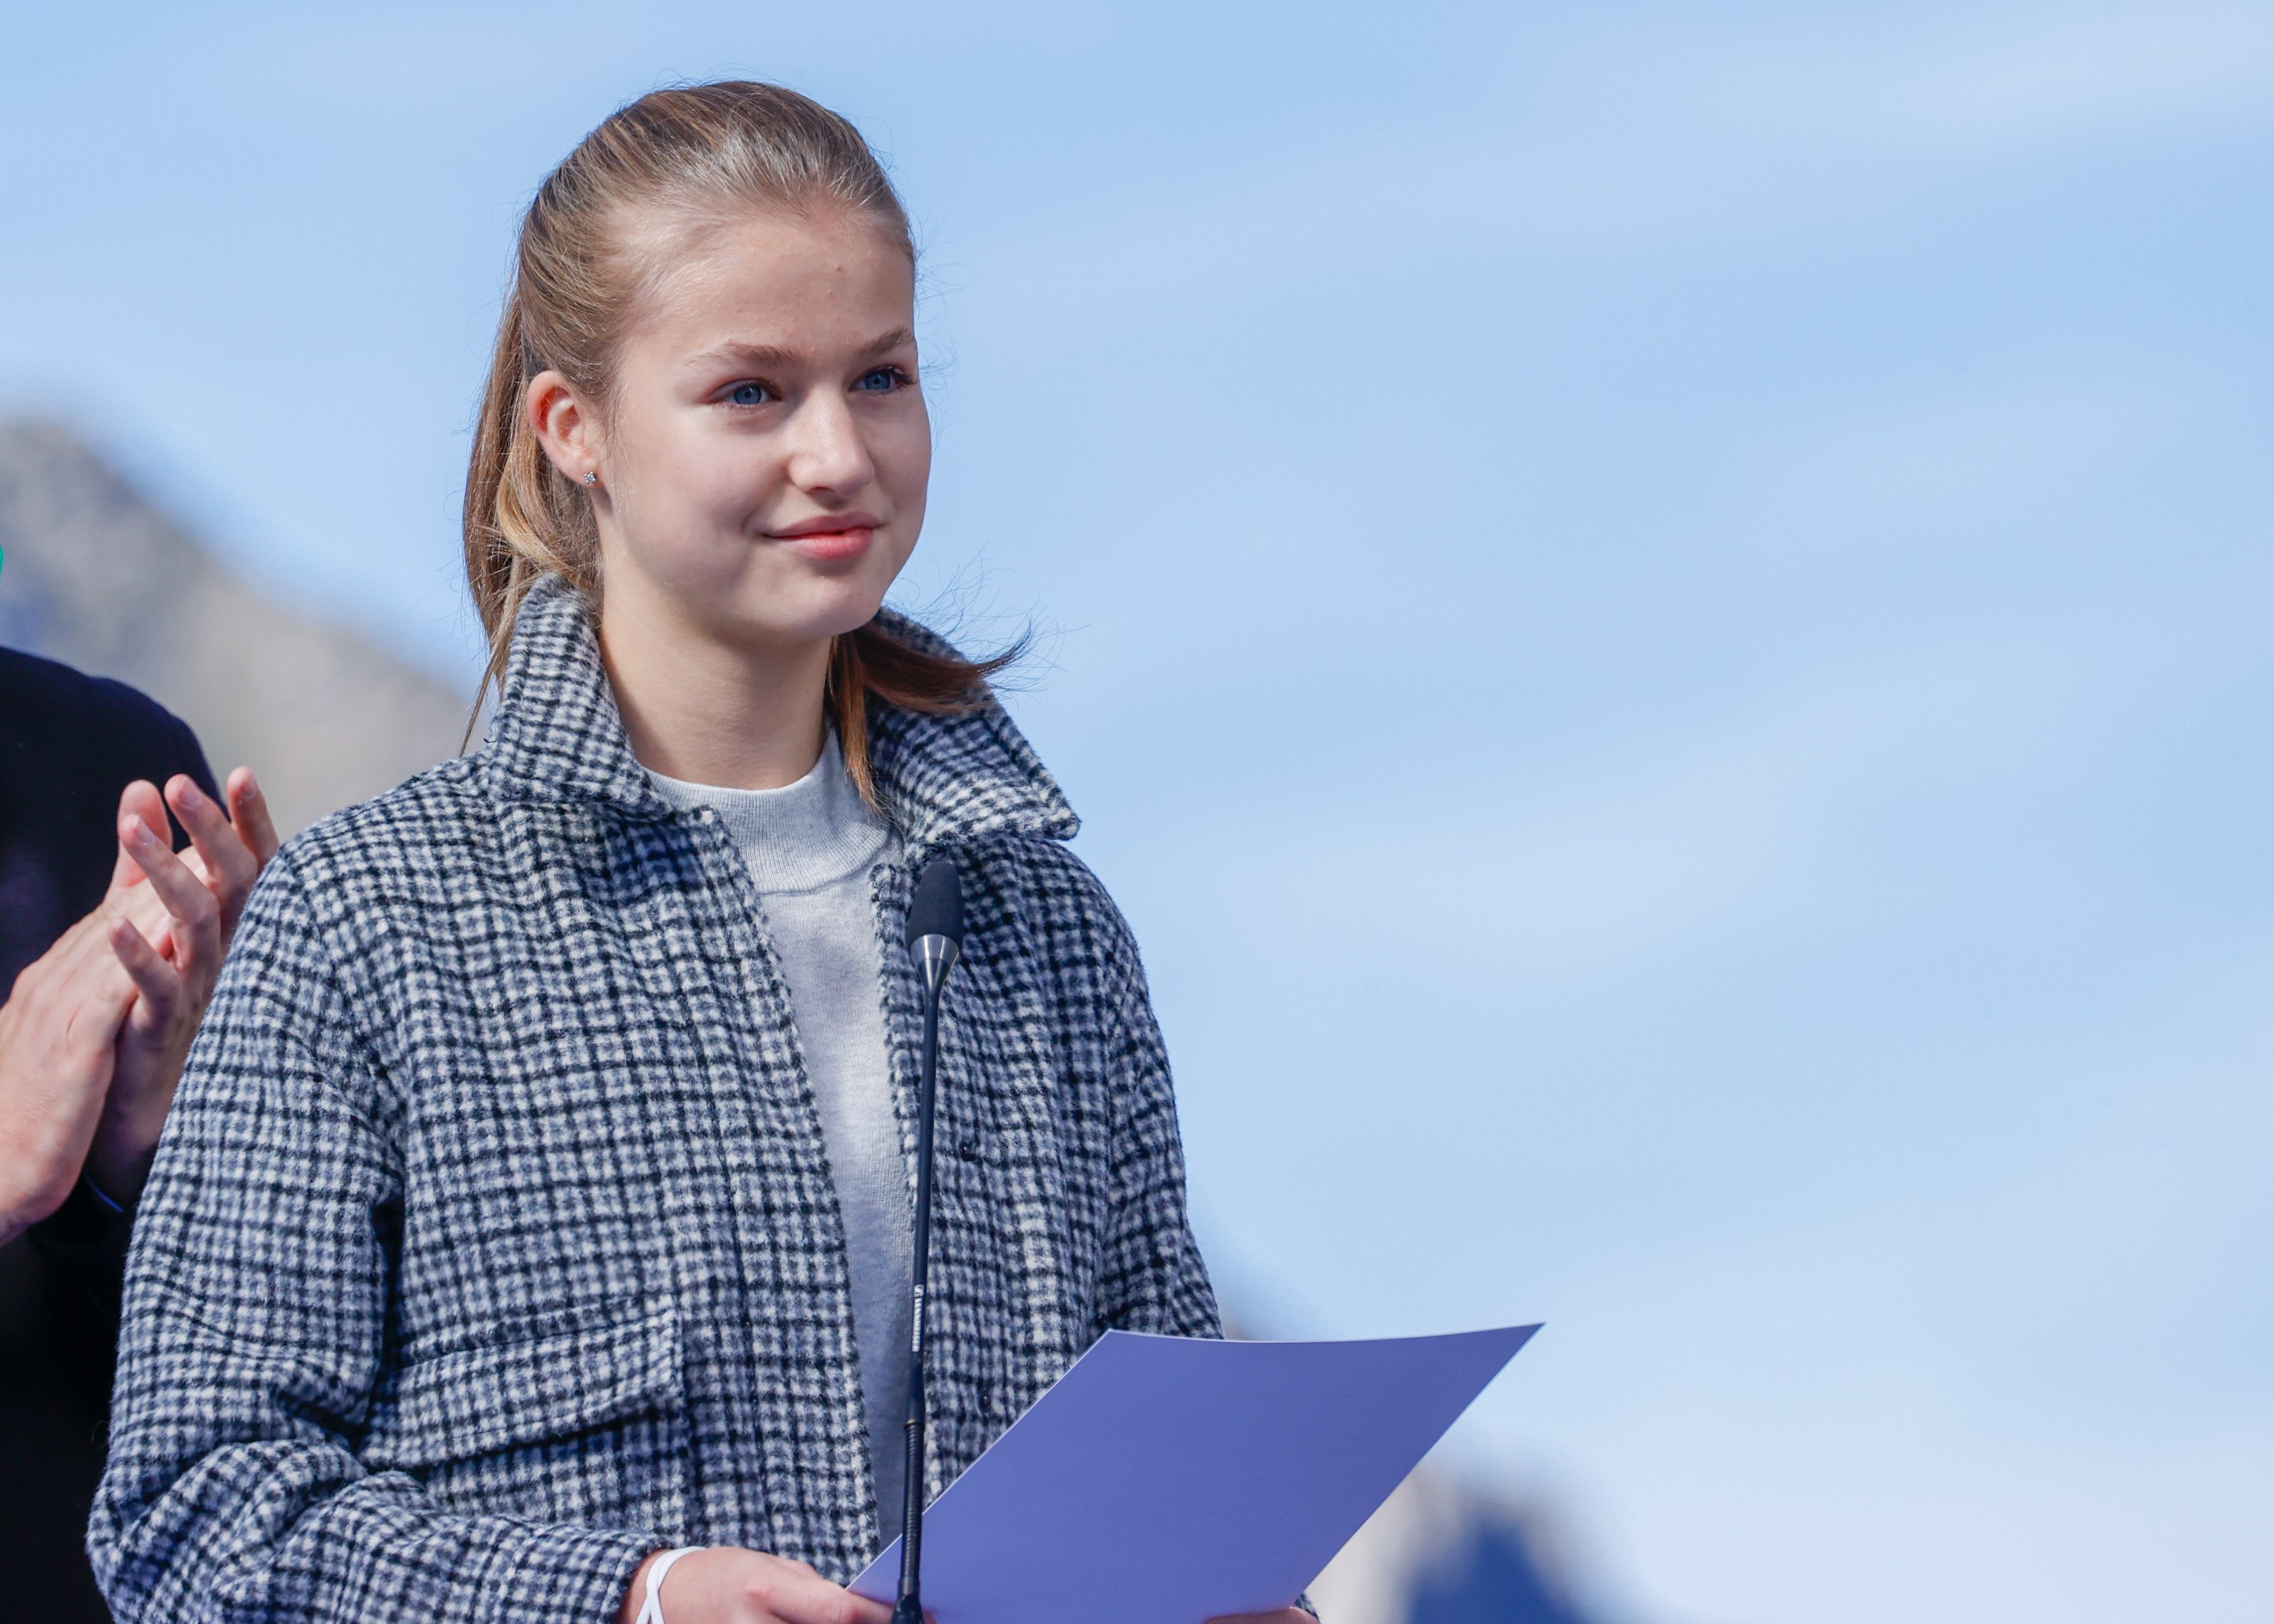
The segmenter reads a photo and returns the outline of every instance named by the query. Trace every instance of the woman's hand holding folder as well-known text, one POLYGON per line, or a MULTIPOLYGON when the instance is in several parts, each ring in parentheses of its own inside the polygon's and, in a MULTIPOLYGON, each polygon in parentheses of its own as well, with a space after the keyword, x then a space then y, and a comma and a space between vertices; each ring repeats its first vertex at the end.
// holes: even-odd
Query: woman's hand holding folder
MULTIPOLYGON (((694 1551, 671 1567, 661 1601, 667 1624, 890 1624, 890 1606, 859 1597, 824 1578, 808 1564, 744 1549, 723 1546, 694 1551)), ((648 1573, 666 1553, 659 1552, 647 1557, 635 1573, 618 1616, 620 1624, 636 1624, 646 1595, 648 1573)))

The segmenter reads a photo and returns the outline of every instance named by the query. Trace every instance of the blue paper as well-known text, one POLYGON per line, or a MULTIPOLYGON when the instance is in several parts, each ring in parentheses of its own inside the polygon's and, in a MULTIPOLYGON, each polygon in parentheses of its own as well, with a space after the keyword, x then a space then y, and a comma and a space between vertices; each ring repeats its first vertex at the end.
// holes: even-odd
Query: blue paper
MULTIPOLYGON (((1232 1342, 1109 1332, 925 1512, 922 1599, 938 1624, 1199 1624, 1214 1616, 1288 1606, 1537 1329, 1532 1326, 1437 1336, 1356 1342, 1232 1342)), ((898 1592, 900 1543, 896 1539, 853 1583, 857 1593, 890 1604, 898 1592)))

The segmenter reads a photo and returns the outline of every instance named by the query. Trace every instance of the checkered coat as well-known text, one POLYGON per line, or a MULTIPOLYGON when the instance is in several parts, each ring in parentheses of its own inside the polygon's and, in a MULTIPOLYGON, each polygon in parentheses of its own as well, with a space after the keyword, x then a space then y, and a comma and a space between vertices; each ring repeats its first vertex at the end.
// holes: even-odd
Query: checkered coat
MULTIPOLYGON (((629 749, 578 597, 550 582, 523 609, 501 709, 487 744, 296 837, 258 885, 191 1060, 136 1222, 109 1462, 88 1537, 99 1580, 122 1620, 600 1620, 613 1618, 639 1558, 665 1544, 736 1544, 804 1560, 843 1582, 880 1546, 840 1217, 785 989, 743 862, 710 813, 678 814, 656 795, 629 749)), ((905 1147, 920 1007, 899 937, 914 868, 944 848, 961 870, 969 935, 945 1002, 930 1282, 931 1492, 956 1476, 1106 1327, 1216 1335, 1217 1310, 1188 1228, 1170 1076, 1130 931, 1096 879, 1062 845, 1077 825, 1055 785, 1000 710, 950 719, 875 711, 873 763, 902 841, 872 877, 905 1147)))

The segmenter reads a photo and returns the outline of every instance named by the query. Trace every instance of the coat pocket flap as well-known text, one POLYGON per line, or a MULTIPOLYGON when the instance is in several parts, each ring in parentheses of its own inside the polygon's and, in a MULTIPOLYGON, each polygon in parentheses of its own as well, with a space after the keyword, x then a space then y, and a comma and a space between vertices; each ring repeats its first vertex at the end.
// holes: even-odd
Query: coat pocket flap
POLYGON ((668 1307, 639 1320, 579 1328, 521 1342, 460 1350, 410 1365, 402 1373, 394 1405, 377 1413, 361 1454, 365 1467, 378 1470, 419 1468, 468 1459, 498 1450, 568 1437, 620 1417, 675 1408, 682 1402, 676 1317, 668 1307))

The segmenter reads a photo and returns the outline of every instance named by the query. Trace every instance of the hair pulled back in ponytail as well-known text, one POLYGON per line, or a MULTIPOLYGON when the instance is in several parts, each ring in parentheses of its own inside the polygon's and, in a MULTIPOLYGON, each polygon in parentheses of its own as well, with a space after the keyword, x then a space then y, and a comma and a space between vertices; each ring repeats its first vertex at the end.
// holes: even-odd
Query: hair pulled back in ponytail
MULTIPOLYGON (((795 92, 760 82, 727 81, 656 91, 621 109, 590 133, 544 182, 523 217, 510 285, 481 403, 465 490, 463 531, 468 583, 489 644, 483 692, 502 683, 516 615, 530 589, 546 575, 558 575, 597 603, 602 589, 597 532, 589 495, 551 463, 527 420, 523 401, 528 382, 544 370, 557 372, 590 401, 608 401, 621 335, 651 267, 641 260, 633 241, 636 212, 665 208, 697 228, 761 209, 847 208, 865 214, 914 261, 907 214, 878 161, 851 123, 795 92)), ((933 714, 963 711, 986 703, 987 680, 1018 653, 975 662, 908 645, 873 622, 833 640, 827 697, 847 768, 864 797, 876 800, 867 749, 869 701, 933 714)))

